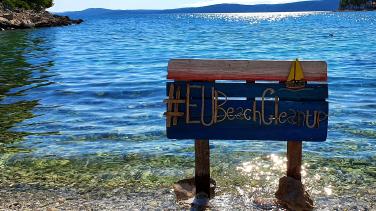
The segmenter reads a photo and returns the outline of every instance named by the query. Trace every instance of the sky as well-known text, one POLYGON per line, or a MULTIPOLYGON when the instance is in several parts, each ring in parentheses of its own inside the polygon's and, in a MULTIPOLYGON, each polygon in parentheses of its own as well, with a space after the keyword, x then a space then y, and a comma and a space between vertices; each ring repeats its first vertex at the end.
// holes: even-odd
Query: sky
POLYGON ((74 11, 78 11, 83 10, 89 8, 97 8, 120 9, 168 9, 186 7, 193 7, 210 5, 215 4, 228 3, 249 4, 247 5, 262 4, 272 4, 294 2, 303 0, 54 0, 54 6, 48 10, 55 12, 74 11))

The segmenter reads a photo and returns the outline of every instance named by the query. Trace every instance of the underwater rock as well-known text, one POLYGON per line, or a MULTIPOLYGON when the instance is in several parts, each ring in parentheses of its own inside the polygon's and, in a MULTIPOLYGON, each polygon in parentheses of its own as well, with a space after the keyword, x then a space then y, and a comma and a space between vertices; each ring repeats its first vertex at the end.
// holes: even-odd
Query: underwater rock
POLYGON ((190 178, 192 179, 187 179, 181 180, 174 184, 173 187, 176 196, 176 200, 178 201, 187 200, 194 197, 195 195, 196 189, 195 185, 194 178, 190 178))
POLYGON ((194 211, 199 211, 204 210, 208 208, 209 208, 209 198, 207 194, 202 192, 198 193, 191 204, 191 210, 194 211))
MULTIPOLYGON (((195 178, 190 178, 188 179, 184 179, 179 181, 173 185, 174 191, 176 196, 176 200, 179 201, 188 200, 196 196, 195 178)), ((215 180, 211 179, 210 180, 210 198, 213 198, 215 195, 215 190, 216 184, 215 180)))
POLYGON ((284 176, 286 177, 282 177, 279 181, 279 185, 278 190, 275 194, 276 198, 278 199, 278 203, 282 205, 283 206, 295 211, 309 211, 313 210, 314 206, 313 205, 313 200, 311 199, 309 194, 305 191, 304 186, 301 182, 301 181, 294 179, 295 178, 284 176))

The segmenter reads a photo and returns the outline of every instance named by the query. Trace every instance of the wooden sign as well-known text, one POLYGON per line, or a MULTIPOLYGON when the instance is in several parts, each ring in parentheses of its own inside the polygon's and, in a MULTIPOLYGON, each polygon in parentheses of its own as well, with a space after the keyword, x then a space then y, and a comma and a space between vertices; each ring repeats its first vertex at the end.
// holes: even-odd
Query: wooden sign
POLYGON ((307 80, 318 81, 326 81, 326 63, 313 61, 298 63, 294 63, 290 61, 240 61, 234 60, 230 61, 216 60, 172 60, 169 64, 168 78, 177 80, 167 83, 167 110, 166 114, 167 120, 167 137, 174 139, 208 139, 231 140, 278 140, 325 141, 327 136, 328 114, 328 88, 326 83, 307 83, 307 80), (305 74, 300 70, 299 86, 294 87, 298 75, 291 70, 303 69, 305 74), (225 82, 215 82, 215 80, 233 80, 225 82), (264 83, 254 81, 263 79, 264 83), (211 82, 199 82, 200 79, 211 82), (278 82, 264 82, 267 81, 278 80, 278 82))
POLYGON ((181 59, 169 61, 167 78, 174 81, 167 83, 167 94, 168 98, 164 101, 167 105, 166 117, 167 137, 175 139, 195 139, 195 179, 196 193, 204 193, 211 198, 210 181, 210 156, 209 139, 217 139, 234 140, 238 139, 253 140, 273 140, 288 141, 287 148, 287 175, 299 181, 301 180, 302 147, 302 141, 325 141, 327 136, 328 114, 328 88, 326 83, 327 79, 327 63, 320 61, 258 61, 224 60, 198 60, 181 59))

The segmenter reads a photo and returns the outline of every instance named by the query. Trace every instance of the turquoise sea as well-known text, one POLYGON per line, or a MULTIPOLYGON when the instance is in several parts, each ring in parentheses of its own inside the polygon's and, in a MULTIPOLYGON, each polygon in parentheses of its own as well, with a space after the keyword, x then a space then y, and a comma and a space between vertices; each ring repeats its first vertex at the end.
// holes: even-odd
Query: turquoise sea
MULTIPOLYGON (((318 210, 376 210, 376 12, 303 12, 295 13, 196 14, 142 15, 120 14, 86 17, 83 24, 74 26, 0 32, 0 180, 0 197, 19 192, 31 193, 43 190, 71 189, 87 194, 96 190, 105 192, 99 198, 104 198, 121 187, 125 195, 143 193, 124 207, 139 209, 180 208, 175 202, 171 190, 172 184, 180 179, 193 176, 194 162, 194 140, 167 140, 165 132, 164 104, 167 63, 170 58, 241 59, 258 60, 324 60, 328 63, 330 107, 328 140, 322 143, 303 143, 303 181, 314 200, 318 210)), ((234 141, 221 141, 212 140, 210 144, 211 150, 212 177, 217 181, 217 196, 212 203, 213 208, 221 210, 242 209, 262 209, 254 201, 259 197, 273 198, 280 177, 285 174, 286 142, 234 141)), ((0 206, 8 206, 7 202, 0 201, 0 206)))

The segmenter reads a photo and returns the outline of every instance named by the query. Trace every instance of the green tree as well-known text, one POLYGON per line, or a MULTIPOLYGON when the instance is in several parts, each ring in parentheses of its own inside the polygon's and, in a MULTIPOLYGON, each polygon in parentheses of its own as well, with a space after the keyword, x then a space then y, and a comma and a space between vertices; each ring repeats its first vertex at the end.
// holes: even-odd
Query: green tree
POLYGON ((0 0, 0 4, 1 2, 3 4, 5 8, 12 9, 25 9, 42 10, 53 6, 53 0, 0 0))
POLYGON ((349 5, 349 0, 341 0, 340 3, 340 9, 346 9, 349 5))
POLYGON ((358 9, 367 8, 367 4, 368 0, 340 0, 340 9, 358 9))

